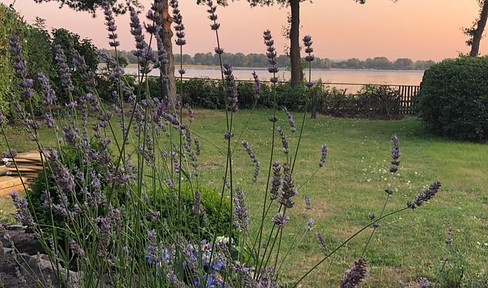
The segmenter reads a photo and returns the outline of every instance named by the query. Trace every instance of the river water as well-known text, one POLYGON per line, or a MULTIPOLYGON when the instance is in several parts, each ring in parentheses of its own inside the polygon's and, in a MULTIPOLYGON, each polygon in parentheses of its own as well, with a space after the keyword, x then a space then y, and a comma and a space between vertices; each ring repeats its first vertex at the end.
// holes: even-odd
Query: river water
MULTIPOLYGON (((357 91, 361 86, 355 84, 375 84, 398 85, 419 85, 422 79, 424 71, 420 70, 371 70, 363 69, 359 70, 347 69, 332 69, 328 70, 318 69, 312 69, 312 81, 320 80, 324 83, 331 83, 330 86, 334 86, 343 89, 348 89, 349 92, 357 91)), ((196 68, 193 66, 185 69, 184 77, 190 78, 194 77, 216 79, 221 78, 220 70, 212 67, 206 68, 196 68)), ((270 76, 266 69, 237 68, 234 71, 234 76, 239 80, 252 80, 252 72, 256 71, 260 79, 264 81, 269 80, 270 76)), ((287 81, 290 77, 290 71, 281 70, 277 75, 280 81, 287 81)), ((137 73, 137 68, 126 68, 126 73, 131 74, 137 73)), ((158 70, 153 70, 150 74, 155 76, 160 74, 158 70)), ((305 74, 308 76, 308 72, 305 74)))

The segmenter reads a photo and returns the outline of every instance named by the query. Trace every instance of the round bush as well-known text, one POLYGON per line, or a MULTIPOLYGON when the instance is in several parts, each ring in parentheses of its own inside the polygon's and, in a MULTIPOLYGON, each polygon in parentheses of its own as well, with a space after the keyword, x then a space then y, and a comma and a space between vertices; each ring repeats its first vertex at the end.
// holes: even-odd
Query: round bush
POLYGON ((422 120, 434 134, 454 137, 459 139, 479 141, 488 139, 488 80, 488 57, 459 57, 461 58, 445 60, 434 65, 429 69, 425 71, 421 85, 418 105, 419 109, 419 116, 422 120))

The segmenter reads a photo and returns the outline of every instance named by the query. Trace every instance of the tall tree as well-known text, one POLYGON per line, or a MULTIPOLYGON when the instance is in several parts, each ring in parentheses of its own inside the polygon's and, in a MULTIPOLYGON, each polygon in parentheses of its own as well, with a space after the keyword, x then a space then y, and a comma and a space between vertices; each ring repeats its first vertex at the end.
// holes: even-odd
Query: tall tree
POLYGON ((478 0, 480 7, 480 14, 478 19, 474 22, 472 27, 463 29, 465 34, 471 37, 466 41, 466 45, 471 46, 470 56, 475 57, 479 55, 480 44, 487 21, 488 15, 488 0, 478 0))
MULTIPOLYGON (((163 40, 163 44, 168 56, 168 63, 162 65, 161 70, 170 78, 165 83, 163 89, 164 96, 167 96, 169 101, 174 104, 176 93, 176 85, 174 73, 174 59, 172 51, 172 45, 171 38, 173 34, 171 30, 172 18, 170 15, 169 10, 168 0, 162 0, 163 6, 163 11, 161 11, 162 19, 162 25, 161 36, 163 40)), ((87 11, 95 14, 96 9, 104 2, 107 2, 113 5, 115 12, 124 13, 127 11, 128 6, 141 7, 139 0, 33 0, 37 3, 48 2, 54 1, 60 3, 60 7, 65 5, 77 11, 87 11)))
MULTIPOLYGON (((251 7, 255 7, 259 5, 264 6, 270 6, 275 4, 275 3, 286 7, 290 7, 291 14, 290 19, 289 37, 290 39, 290 48, 289 53, 291 69, 291 84, 295 85, 303 81, 303 73, 301 64, 300 49, 300 34, 299 30, 300 24, 300 2, 303 2, 307 0, 246 0, 250 3, 251 7)), ((217 3, 221 5, 227 5, 228 1, 226 0, 217 0, 217 3)), ((365 4, 366 0, 353 0, 361 4, 365 4)), ((197 0, 198 5, 206 0, 197 0)), ((308 0, 311 2, 313 0, 308 0)))

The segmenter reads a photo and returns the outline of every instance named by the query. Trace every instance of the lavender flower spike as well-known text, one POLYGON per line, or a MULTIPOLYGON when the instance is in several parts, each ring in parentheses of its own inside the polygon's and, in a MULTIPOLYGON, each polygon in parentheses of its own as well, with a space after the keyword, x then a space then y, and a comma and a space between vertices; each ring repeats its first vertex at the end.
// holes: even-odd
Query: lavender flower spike
POLYGON ((260 168, 260 163, 256 156, 252 151, 247 141, 244 140, 241 142, 243 146, 248 154, 255 167, 254 176, 253 174, 252 182, 256 182, 257 178, 259 174, 260 168))
POLYGON ((343 277, 339 286, 341 288, 355 288, 360 286, 363 281, 369 277, 369 270, 366 266, 366 261, 361 257, 355 261, 353 266, 349 269, 347 269, 344 276, 343 277))
POLYGON ((290 131, 293 133, 296 132, 295 123, 291 114, 287 109, 286 107, 283 107, 283 111, 287 116, 290 127, 290 131))
POLYGON ((268 67, 268 71, 273 74, 273 77, 269 80, 273 83, 277 83, 278 82, 278 78, 276 77, 276 73, 280 71, 279 70, 276 65, 277 65, 276 57, 277 55, 276 51, 274 47, 274 41, 272 38, 271 32, 269 30, 265 30, 263 34, 264 42, 267 47, 267 51, 266 56, 267 54, 269 66, 268 67))
POLYGON ((117 30, 117 26, 115 25, 115 21, 109 2, 106 1, 102 3, 102 9, 103 7, 106 22, 105 23, 109 32, 109 34, 108 38, 110 39, 109 44, 110 46, 115 48, 116 47, 120 45, 120 41, 117 41, 118 35, 114 32, 117 30))
POLYGON ((272 222, 276 225, 281 228, 290 220, 290 217, 288 216, 284 216, 284 213, 281 211, 279 211, 276 215, 272 217, 271 222, 272 222))
POLYGON ((185 45, 186 44, 186 40, 184 39, 185 35, 184 30, 185 28, 182 21, 183 18, 180 12, 179 8, 179 4, 177 0, 172 0, 168 3, 173 9, 173 22, 176 24, 175 27, 177 39, 175 41, 176 45, 181 46, 185 45))
POLYGON ((323 167, 324 164, 326 159, 328 149, 327 145, 322 145, 321 148, 321 156, 319 162, 319 167, 323 167))
POLYGON ((234 207, 233 212, 235 221, 234 225, 236 226, 239 231, 246 231, 249 223, 249 216, 247 208, 245 204, 244 193, 239 187, 237 188, 236 189, 236 193, 234 199, 234 207))
POLYGON ((420 206, 425 202, 433 198, 438 191, 441 186, 441 181, 437 181, 430 185, 428 189, 425 189, 421 191, 420 195, 416 196, 413 203, 411 202, 407 202, 407 207, 414 209, 420 206))

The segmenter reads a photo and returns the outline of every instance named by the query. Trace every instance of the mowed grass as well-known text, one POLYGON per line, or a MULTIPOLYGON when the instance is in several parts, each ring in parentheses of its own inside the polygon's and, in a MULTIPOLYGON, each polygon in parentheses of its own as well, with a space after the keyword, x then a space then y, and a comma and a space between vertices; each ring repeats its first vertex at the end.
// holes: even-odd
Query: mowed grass
MULTIPOLYGON (((283 282, 290 282, 298 278, 323 257, 314 234, 319 231, 323 234, 329 249, 333 249, 355 232, 369 222, 368 213, 379 215, 386 197, 385 188, 389 185, 397 190, 388 203, 386 213, 401 208, 424 188, 436 180, 443 182, 439 193, 431 202, 413 211, 409 210, 386 219, 374 235, 365 256, 372 274, 363 287, 398 287, 398 280, 413 284, 420 276, 435 280, 435 272, 442 267, 442 259, 453 256, 444 242, 448 225, 452 226, 453 242, 451 249, 464 255, 467 277, 471 279, 488 278, 486 264, 488 257, 488 145, 462 142, 431 136, 414 117, 392 121, 345 119, 320 116, 312 121, 307 114, 301 144, 294 172, 295 183, 299 190, 295 207, 287 211, 291 217, 284 232, 283 250, 287 250, 296 237, 295 247, 283 264, 283 282), (393 175, 388 172, 391 146, 390 139, 395 132, 400 137, 401 163, 399 171, 393 175), (329 150, 325 166, 317 171, 321 144, 328 144, 329 150), (315 219, 313 230, 305 234, 305 225, 309 216, 315 219), (303 195, 309 195, 312 201, 312 210, 305 210, 303 195)), ((235 126, 233 173, 234 186, 244 189, 251 214, 251 235, 256 235, 262 209, 271 144, 271 123, 267 120, 273 111, 240 111, 232 118, 235 126), (253 165, 239 142, 246 139, 261 163, 261 171, 257 182, 252 185, 253 165)), ((202 148, 200 159, 200 184, 218 189, 221 186, 225 167, 225 113, 218 111, 196 110, 196 119, 190 129, 201 138, 202 148)), ((325 262, 303 282, 303 287, 336 287, 345 271, 361 254, 371 230, 367 230, 325 262)), ((288 157, 281 152, 281 142, 277 134, 274 160, 287 161, 287 157, 294 158, 299 130, 291 135, 285 114, 279 112, 279 125, 283 126, 289 142, 290 152, 288 157)), ((20 152, 35 148, 20 129, 9 129, 10 144, 20 152)), ((0 203, 0 221, 12 221, 10 204, 2 199, 0 203)), ((43 130, 40 137, 52 144, 56 139, 50 133, 43 130)), ((302 114, 293 113, 298 129, 302 121, 302 114)), ((0 146, 5 150, 3 139, 0 146)), ((265 219, 268 224, 271 214, 265 219)))

